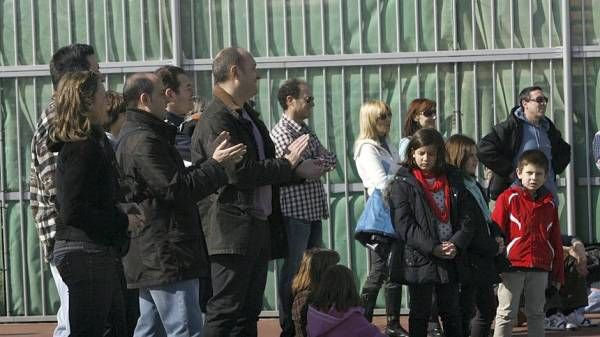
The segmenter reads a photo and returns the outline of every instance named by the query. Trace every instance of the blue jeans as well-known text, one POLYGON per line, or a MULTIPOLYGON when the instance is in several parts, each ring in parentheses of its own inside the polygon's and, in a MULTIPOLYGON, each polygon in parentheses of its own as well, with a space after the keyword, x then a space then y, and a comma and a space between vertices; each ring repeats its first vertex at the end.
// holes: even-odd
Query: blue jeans
POLYGON ((198 279, 177 282, 162 286, 143 288, 139 288, 139 295, 140 315, 135 330, 134 337, 156 336, 179 337, 200 337, 202 333, 202 315, 199 304, 199 283, 198 279))
POLYGON ((322 224, 320 220, 312 221, 299 219, 288 217, 284 217, 284 223, 287 235, 288 245, 288 257, 284 259, 278 275, 279 311, 279 318, 281 327, 283 331, 281 336, 293 336, 295 332, 293 322, 291 316, 291 309, 293 301, 291 290, 292 281, 299 268, 304 251, 311 248, 321 246, 322 234, 322 224))

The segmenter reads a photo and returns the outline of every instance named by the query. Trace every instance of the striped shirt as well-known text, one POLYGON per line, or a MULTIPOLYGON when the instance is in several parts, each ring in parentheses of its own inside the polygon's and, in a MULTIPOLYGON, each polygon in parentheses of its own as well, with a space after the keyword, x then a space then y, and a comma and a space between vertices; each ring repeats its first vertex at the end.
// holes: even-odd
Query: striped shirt
POLYGON ((55 207, 56 197, 56 190, 55 175, 58 153, 49 151, 48 146, 50 141, 49 136, 49 127, 56 115, 54 99, 51 99, 40 117, 32 140, 31 149, 30 190, 30 203, 38 234, 46 261, 51 259, 56 231, 56 226, 57 212, 55 207))
MULTIPOLYGON (((329 216, 325 191, 322 183, 319 178, 315 180, 307 180, 303 183, 286 185, 281 186, 280 191, 280 196, 282 215, 298 219, 312 221, 320 220, 329 216)), ((310 134, 309 144, 301 159, 303 160, 312 159, 320 159, 326 167, 334 167, 337 162, 337 156, 324 148, 314 133, 303 123, 299 124, 284 115, 271 131, 271 137, 275 145, 276 155, 279 159, 286 154, 288 146, 297 138, 305 134, 310 134)))

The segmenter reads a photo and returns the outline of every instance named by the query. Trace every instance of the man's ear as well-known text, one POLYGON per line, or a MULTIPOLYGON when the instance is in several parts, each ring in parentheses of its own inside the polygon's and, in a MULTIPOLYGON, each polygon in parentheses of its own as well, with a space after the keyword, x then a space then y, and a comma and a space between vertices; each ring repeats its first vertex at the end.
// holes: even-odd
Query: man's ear
POLYGON ((521 171, 518 166, 515 171, 516 173, 516 177, 520 179, 521 171))
POLYGON ((142 106, 149 107, 151 102, 151 97, 150 95, 146 93, 142 93, 140 96, 138 103, 142 105, 142 106))
POLYGON ((169 101, 173 100, 176 93, 173 89, 169 88, 168 88, 166 89, 165 90, 165 95, 168 101, 169 101))
POLYGON ((229 78, 232 79, 236 79, 238 75, 239 67, 236 65, 232 65, 229 69, 229 78))
POLYGON ((287 96, 286 97, 286 109, 290 107, 292 105, 294 98, 293 96, 289 95, 287 96))

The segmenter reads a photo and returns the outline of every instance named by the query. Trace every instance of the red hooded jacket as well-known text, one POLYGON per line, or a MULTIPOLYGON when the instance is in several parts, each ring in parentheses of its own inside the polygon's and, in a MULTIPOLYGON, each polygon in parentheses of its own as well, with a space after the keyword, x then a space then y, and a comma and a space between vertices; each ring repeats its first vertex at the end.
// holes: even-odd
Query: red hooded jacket
POLYGON ((503 192, 497 199, 491 219, 496 222, 507 238, 507 256, 513 267, 542 269, 551 272, 551 280, 564 283, 564 257, 557 209, 554 203, 552 193, 539 191, 545 194, 534 200, 522 186, 512 186, 503 192))

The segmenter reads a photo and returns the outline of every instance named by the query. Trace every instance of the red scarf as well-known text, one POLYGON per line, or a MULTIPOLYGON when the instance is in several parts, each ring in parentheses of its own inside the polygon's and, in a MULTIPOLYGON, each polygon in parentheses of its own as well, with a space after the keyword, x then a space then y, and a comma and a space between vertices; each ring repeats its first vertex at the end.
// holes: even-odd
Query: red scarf
POLYGON ((450 189, 447 177, 445 174, 437 176, 432 176, 425 174, 422 170, 414 168, 411 172, 423 188, 427 202, 433 211, 435 215, 441 223, 449 223, 450 213, 450 189), (434 199, 433 194, 443 188, 444 190, 444 209, 440 209, 434 199), (429 184, 426 179, 434 178, 435 180, 433 184, 429 184))

